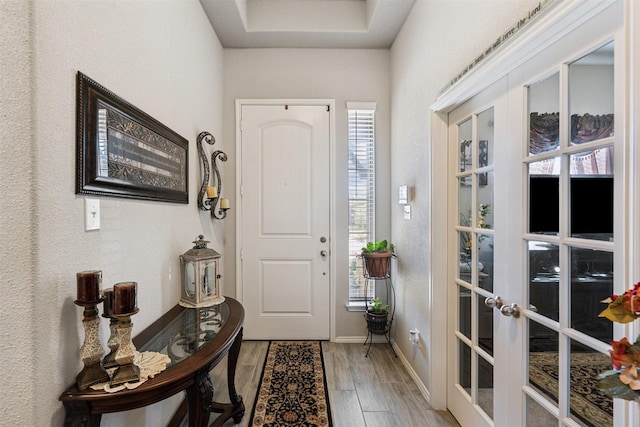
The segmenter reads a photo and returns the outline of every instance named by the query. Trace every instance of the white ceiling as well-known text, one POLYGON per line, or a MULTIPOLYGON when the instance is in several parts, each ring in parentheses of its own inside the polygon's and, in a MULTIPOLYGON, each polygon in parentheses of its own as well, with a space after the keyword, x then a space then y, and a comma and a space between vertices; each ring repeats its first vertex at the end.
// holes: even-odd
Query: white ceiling
POLYGON ((416 0, 200 0, 203 7, 224 48, 387 48, 391 46, 416 0))

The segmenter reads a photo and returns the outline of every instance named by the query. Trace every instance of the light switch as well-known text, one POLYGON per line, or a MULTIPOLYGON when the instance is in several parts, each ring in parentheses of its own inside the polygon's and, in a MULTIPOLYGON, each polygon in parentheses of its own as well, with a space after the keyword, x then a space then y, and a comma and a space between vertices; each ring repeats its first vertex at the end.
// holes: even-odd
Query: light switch
POLYGON ((85 231, 94 230, 100 229, 100 199, 90 199, 86 198, 85 201, 85 231))
POLYGON ((405 205, 403 206, 404 218, 406 220, 410 220, 411 218, 411 205, 405 205))

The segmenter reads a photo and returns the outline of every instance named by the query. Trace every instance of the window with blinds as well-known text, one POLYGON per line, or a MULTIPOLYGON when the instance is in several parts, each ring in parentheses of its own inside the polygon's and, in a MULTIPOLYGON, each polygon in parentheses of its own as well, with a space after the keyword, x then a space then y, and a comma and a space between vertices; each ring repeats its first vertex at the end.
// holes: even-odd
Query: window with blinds
POLYGON ((348 115, 348 176, 349 254, 349 302, 367 301, 375 295, 373 280, 366 292, 369 294, 365 296, 365 287, 362 260, 359 256, 362 247, 366 246, 367 242, 374 240, 375 218, 375 103, 347 103, 348 115))

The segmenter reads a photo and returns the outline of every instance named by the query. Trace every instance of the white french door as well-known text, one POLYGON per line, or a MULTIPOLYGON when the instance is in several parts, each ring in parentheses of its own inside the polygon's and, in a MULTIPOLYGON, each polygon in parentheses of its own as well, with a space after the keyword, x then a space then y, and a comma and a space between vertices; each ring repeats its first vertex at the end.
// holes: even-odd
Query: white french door
POLYGON ((256 105, 240 104, 238 109, 241 133, 240 146, 240 170, 241 206, 239 231, 240 235, 240 273, 239 277, 241 301, 245 309, 244 337, 250 339, 328 339, 330 335, 331 264, 330 259, 330 112, 327 105, 283 105, 256 105))
POLYGON ((517 371, 510 363, 498 363, 509 347, 516 350, 515 358, 519 347, 520 334, 509 333, 515 324, 496 317, 491 309, 485 305, 485 300, 499 294, 506 301, 509 296, 509 284, 514 280, 507 277, 517 270, 503 268, 518 261, 517 253, 507 250, 509 233, 501 222, 507 220, 502 213, 507 212, 517 218, 516 206, 510 206, 517 179, 504 179, 509 175, 507 153, 504 147, 505 133, 503 123, 507 122, 507 79, 504 78, 454 111, 449 116, 449 162, 456 172, 449 181, 449 212, 453 212, 454 225, 450 231, 449 257, 456 260, 449 286, 449 305, 455 309, 449 319, 448 350, 450 363, 448 371, 448 405, 451 412, 463 426, 489 426, 510 406, 495 405, 508 399, 506 382, 514 382, 517 371))
POLYGON ((608 353, 612 338, 621 336, 623 329, 598 316, 604 305, 599 301, 624 290, 629 268, 626 263, 625 214, 627 210, 624 121, 624 39, 621 35, 622 3, 610 7, 451 112, 449 116, 449 212, 455 213, 449 232, 449 255, 452 260, 448 284, 449 317, 448 326, 448 408, 463 426, 620 426, 628 424, 630 415, 622 404, 598 392, 596 375, 612 367, 608 353))

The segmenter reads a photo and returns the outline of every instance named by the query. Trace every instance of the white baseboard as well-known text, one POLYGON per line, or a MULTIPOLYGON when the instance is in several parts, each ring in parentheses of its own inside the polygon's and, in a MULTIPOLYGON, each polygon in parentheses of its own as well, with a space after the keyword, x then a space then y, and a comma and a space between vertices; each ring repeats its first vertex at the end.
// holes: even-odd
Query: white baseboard
POLYGON ((418 376, 406 357, 400 350, 400 349, 396 344, 394 340, 392 340, 393 347, 401 362, 426 400, 430 405, 430 393, 428 389, 418 376))

